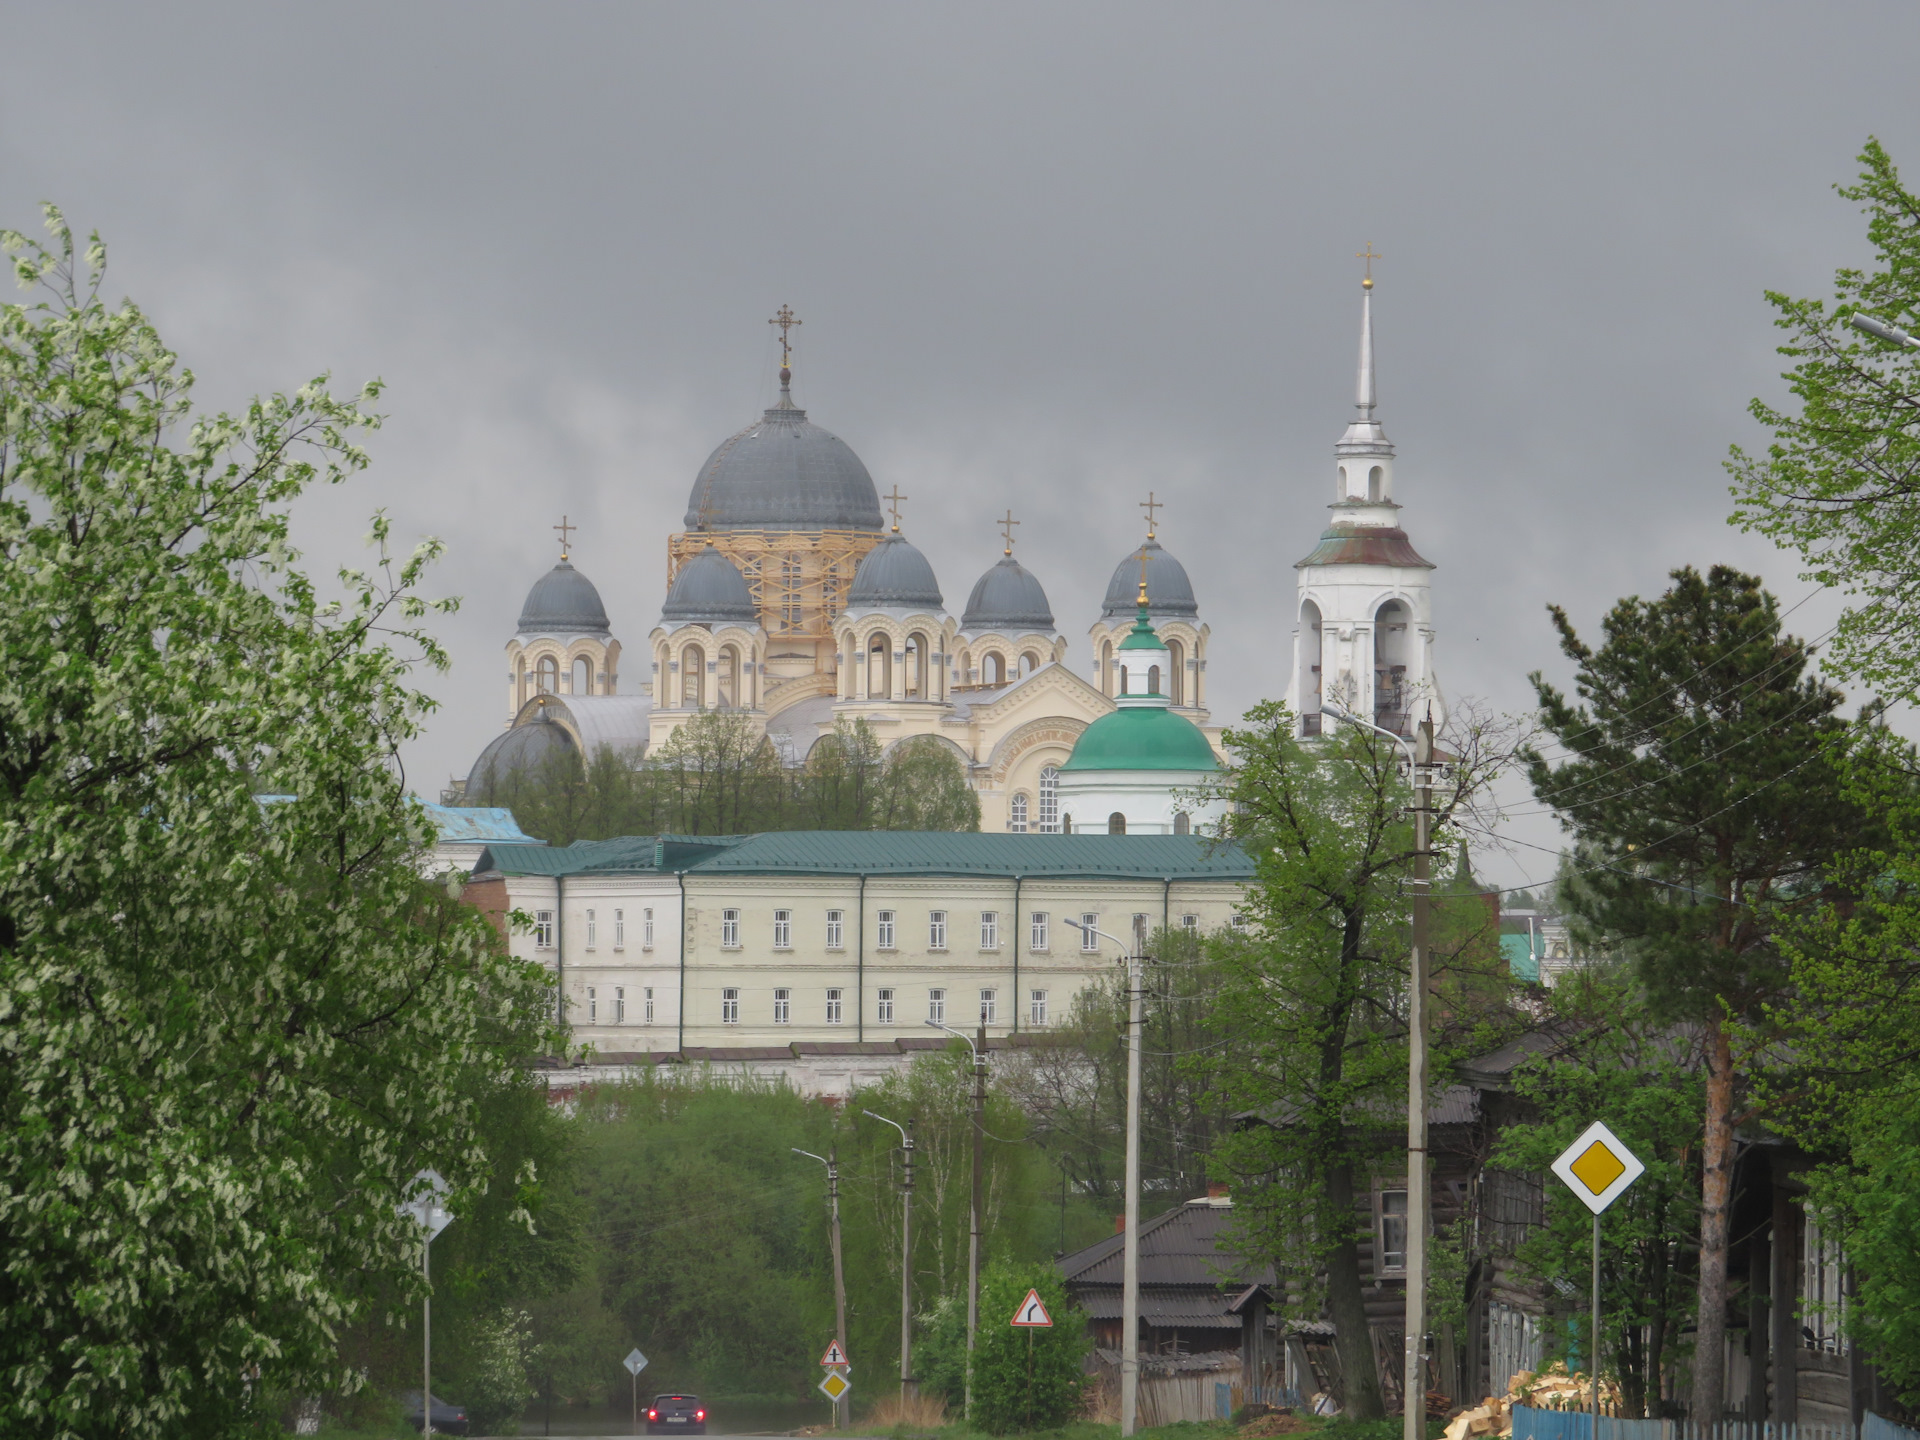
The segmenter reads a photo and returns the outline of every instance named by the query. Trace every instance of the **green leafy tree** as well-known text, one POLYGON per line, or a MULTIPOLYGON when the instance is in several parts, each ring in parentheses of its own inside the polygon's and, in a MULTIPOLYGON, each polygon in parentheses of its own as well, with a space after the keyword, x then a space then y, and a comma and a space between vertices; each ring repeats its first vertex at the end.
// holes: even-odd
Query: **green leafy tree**
MULTIPOLYGON (((1372 1420, 1383 1413, 1359 1259, 1360 1203, 1405 1100, 1408 1066, 1406 1019, 1409 933, 1405 884, 1413 854, 1412 795, 1398 746, 1373 733, 1341 728, 1308 745, 1296 739, 1294 719, 1282 704, 1263 703, 1223 737, 1234 758, 1229 829, 1257 866, 1243 907, 1248 929, 1222 932, 1211 943, 1222 977, 1215 1005, 1219 1024, 1239 1045, 1211 1076, 1229 1106, 1268 1118, 1220 1138, 1217 1169, 1235 1182, 1235 1241, 1249 1256, 1273 1260, 1311 1302, 1324 1295, 1335 1327, 1349 1416, 1372 1420)), ((1505 994, 1499 970, 1488 968, 1485 934, 1492 923, 1477 896, 1436 896, 1431 969, 1444 1058, 1449 1038, 1478 1030, 1489 994, 1496 1013, 1505 994)), ((1446 747, 1455 754, 1435 795, 1434 850, 1450 847, 1452 822, 1482 789, 1502 758, 1499 731, 1469 725, 1446 747)))
MULTIPOLYGON (((1597 651, 1581 641, 1563 610, 1550 610, 1564 651, 1576 667, 1577 705, 1535 673, 1543 727, 1560 748, 1559 762, 1537 751, 1528 759, 1531 784, 1575 838, 1586 873, 1561 898, 1597 943, 1629 955, 1656 1017, 1699 1027, 1705 1063, 1696 1352, 1717 1356, 1724 1341, 1735 1130, 1741 1115, 1738 1077, 1769 1040, 1769 1009, 1791 993, 1790 964, 1777 939, 1781 925, 1833 895, 1835 859, 1871 833, 1872 819, 1844 793, 1843 748, 1850 737, 1838 691, 1807 675, 1808 647, 1783 632, 1776 602, 1755 578, 1717 565, 1705 577, 1688 567, 1672 572, 1673 586, 1656 600, 1624 599, 1604 619, 1605 642, 1597 651)), ((1691 1413, 1706 1421, 1723 1414, 1723 1367, 1695 1366, 1691 1413)))
POLYGON ((456 1211, 501 1179, 481 1125, 486 1106, 523 1084, 514 1060, 545 1048, 543 976, 507 958, 480 917, 417 878, 431 828, 406 795, 395 756, 426 708, 395 645, 443 664, 415 589, 434 545, 372 575, 343 574, 344 600, 328 604, 293 566, 286 509, 303 490, 361 469, 374 389, 343 402, 319 379, 226 416, 191 411, 191 380, 135 305, 100 301, 104 249, 95 236, 79 255, 65 221, 49 207, 50 246, 0 235, 39 301, 0 308, 0 1057, 0 1432, 46 1436, 229 1435, 264 1421, 254 1397, 333 1391, 355 1383, 339 1358, 343 1327, 394 1297, 418 1300, 418 1241, 394 1209, 411 1172, 432 1163, 453 1180, 456 1211))
POLYGON ((1861 207, 1874 257, 1870 268, 1837 270, 1833 304, 1768 292, 1779 326, 1791 336, 1779 352, 1795 363, 1785 377, 1799 405, 1794 410, 1755 400, 1750 411, 1775 436, 1764 457, 1733 449, 1735 522, 1801 554, 1808 578, 1854 597, 1840 620, 1827 660, 1840 672, 1888 692, 1911 697, 1920 678, 1920 605, 1913 582, 1920 569, 1920 353, 1866 337, 1845 324, 1857 313, 1905 328, 1920 328, 1920 200, 1902 184, 1896 166, 1878 140, 1870 139, 1861 154, 1859 180, 1838 193, 1861 207))
POLYGON ((1084 1382, 1082 1363, 1091 1346, 1084 1313, 1071 1305, 1057 1270, 1047 1263, 999 1261, 982 1275, 979 1323, 973 1366, 973 1424, 993 1435, 1060 1427, 1077 1413, 1084 1382), (1051 1329, 1015 1329, 1009 1323, 1031 1289, 1038 1292, 1053 1322, 1051 1329))
POLYGON ((471 1432, 495 1436, 517 1434, 521 1414, 536 1392, 529 1373, 539 1360, 539 1348, 533 1341, 533 1318, 527 1311, 505 1308, 486 1317, 472 1340, 466 1370, 464 1400, 471 1432))
MULTIPOLYGON (((1616 968, 1591 966, 1564 978, 1555 992, 1556 1017, 1573 1035, 1563 1047, 1515 1072, 1516 1089, 1540 1119, 1508 1128, 1500 1137, 1491 1162, 1502 1168, 1541 1175, 1594 1119, 1601 1117, 1648 1169, 1603 1216, 1601 1264, 1603 1323, 1601 1366, 1618 1376, 1628 1414, 1659 1418, 1662 1376, 1692 1311, 1691 1277, 1672 1263, 1698 1237, 1699 1161, 1704 1085, 1699 1059, 1685 1035, 1650 1016, 1636 980, 1616 968)), ((1585 1293, 1591 1278, 1592 1213, 1557 1180, 1545 1181, 1546 1225, 1520 1241, 1516 1257, 1534 1276, 1585 1293)), ((1579 1340, 1564 1326, 1556 1339, 1563 1359, 1579 1340)))

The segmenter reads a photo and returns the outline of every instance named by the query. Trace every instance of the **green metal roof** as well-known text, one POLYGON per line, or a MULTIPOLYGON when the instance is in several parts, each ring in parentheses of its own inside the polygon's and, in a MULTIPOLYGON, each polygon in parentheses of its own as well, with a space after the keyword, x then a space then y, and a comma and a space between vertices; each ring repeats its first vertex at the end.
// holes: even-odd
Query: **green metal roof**
POLYGON ((1151 625, 1147 609, 1141 606, 1136 623, 1120 646, 1120 650, 1146 649, 1163 650, 1167 648, 1151 625))
POLYGON ((691 867, 692 874, 859 874, 984 875, 1033 878, 1053 877, 1241 880, 1253 875, 1251 860, 1235 846, 1198 836, 1137 836, 927 832, 804 831, 758 834, 691 867))
POLYGON ((513 875, 570 875, 588 873, 624 873, 684 870, 717 852, 740 842, 740 836, 632 836, 594 842, 580 841, 564 848, 533 845, 491 845, 477 860, 474 873, 494 870, 513 875))
POLYGON ((1160 707, 1121 708, 1095 720, 1083 731, 1062 771, 1126 770, 1212 772, 1220 768, 1206 735, 1191 720, 1160 707))

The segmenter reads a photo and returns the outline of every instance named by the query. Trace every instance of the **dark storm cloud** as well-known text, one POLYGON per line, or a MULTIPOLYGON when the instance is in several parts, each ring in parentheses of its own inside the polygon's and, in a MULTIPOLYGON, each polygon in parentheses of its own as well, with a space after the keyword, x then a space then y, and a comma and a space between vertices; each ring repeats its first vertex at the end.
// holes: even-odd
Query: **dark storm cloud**
MULTIPOLYGON (((1833 267, 1865 258, 1859 219, 1830 193, 1869 132, 1920 165, 1909 75, 1920 19, 1912 5, 1752 6, 808 6, 181 6, 13 8, 0 67, 0 223, 27 226, 44 196, 111 240, 117 288, 139 296, 221 403, 320 371, 390 382, 374 472, 304 507, 301 532, 317 567, 352 559, 373 506, 452 547, 437 584, 467 600, 445 631, 457 668, 430 684, 445 706, 409 759, 427 792, 467 763, 505 718, 502 648, 563 511, 585 526, 575 555, 604 593, 635 685, 664 584, 664 544, 706 451, 769 402, 776 354, 765 319, 784 300, 801 312, 797 397, 910 498, 905 522, 955 599, 997 555, 991 517, 1016 509, 1022 558, 1045 582, 1078 664, 1109 571, 1134 540, 1148 487, 1169 501, 1162 538, 1188 564, 1211 626, 1216 719, 1283 689, 1294 578, 1331 495, 1331 446, 1349 414, 1361 243, 1383 250, 1377 313, 1382 418, 1397 446, 1403 519, 1436 573, 1440 676, 1450 692, 1522 709, 1529 669, 1559 669, 1541 607, 1562 601, 1588 629, 1617 595, 1658 589, 1671 565, 1729 560, 1760 570, 1790 602, 1805 593, 1790 561, 1725 528, 1727 444, 1754 438, 1743 402, 1778 388, 1764 288, 1821 292, 1833 267)), ((1522 849, 1497 874, 1547 873, 1551 858, 1522 849)), ((1793 618, 1816 633, 1834 612, 1819 599, 1793 618)), ((1551 846, 1554 832, 1536 817, 1515 834, 1551 846)))

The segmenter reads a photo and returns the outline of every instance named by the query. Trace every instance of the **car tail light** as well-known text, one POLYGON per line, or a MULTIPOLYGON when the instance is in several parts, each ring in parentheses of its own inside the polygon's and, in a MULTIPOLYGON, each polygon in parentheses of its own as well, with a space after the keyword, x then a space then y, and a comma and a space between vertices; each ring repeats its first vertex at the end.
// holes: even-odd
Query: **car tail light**
POLYGON ((703 1408, 695 1411, 695 1419, 703 1422, 706 1417, 706 1413, 703 1408))
POLYGON ((658 1417, 658 1410, 654 1408, 650 1408, 647 1413, 647 1417, 649 1421, 657 1421, 658 1417))

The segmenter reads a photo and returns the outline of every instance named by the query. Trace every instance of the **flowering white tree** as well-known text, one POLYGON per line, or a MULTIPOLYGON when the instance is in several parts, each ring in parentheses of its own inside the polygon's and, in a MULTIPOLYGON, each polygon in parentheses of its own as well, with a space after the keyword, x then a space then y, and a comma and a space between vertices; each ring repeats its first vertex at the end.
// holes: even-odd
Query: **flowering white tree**
POLYGON ((0 1433, 50 1436, 227 1435, 262 1422, 263 1396, 350 1386, 337 1357, 339 1327, 418 1286, 418 1239, 394 1212, 405 1178, 432 1163, 471 1196, 492 1178, 480 1117, 500 1089, 522 1083, 514 1060, 548 1046, 544 976, 509 959, 476 915, 420 881, 411 863, 429 837, 396 758, 428 705, 407 683, 410 665, 445 661, 420 624, 435 608, 414 592, 435 545, 389 564, 384 520, 374 523, 382 561, 372 574, 343 574, 345 602, 322 604, 288 544, 287 505, 305 488, 361 469, 377 386, 342 402, 319 380, 231 415, 193 415, 191 380, 135 305, 100 301, 104 252, 96 236, 80 255, 59 212, 47 209, 48 245, 0 232, 31 302, 0 308, 0 1433))

